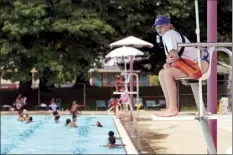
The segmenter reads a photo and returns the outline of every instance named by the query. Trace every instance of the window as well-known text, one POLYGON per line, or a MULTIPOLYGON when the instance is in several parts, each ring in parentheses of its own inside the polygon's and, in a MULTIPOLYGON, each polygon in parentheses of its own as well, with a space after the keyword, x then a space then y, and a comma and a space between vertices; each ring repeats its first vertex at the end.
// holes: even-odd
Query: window
POLYGON ((114 86, 115 84, 115 75, 117 74, 111 73, 104 73, 103 76, 103 86, 114 86))

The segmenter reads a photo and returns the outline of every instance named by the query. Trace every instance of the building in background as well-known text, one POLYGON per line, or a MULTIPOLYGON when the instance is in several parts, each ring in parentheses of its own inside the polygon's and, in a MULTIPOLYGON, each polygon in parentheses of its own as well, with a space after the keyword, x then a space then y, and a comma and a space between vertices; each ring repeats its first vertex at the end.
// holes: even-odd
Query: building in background
MULTIPOLYGON (((110 87, 115 86, 115 79, 116 75, 120 75, 123 70, 115 63, 113 59, 111 59, 104 63, 103 62, 103 67, 98 69, 91 69, 89 70, 90 76, 90 85, 98 87, 110 87)), ((135 72, 138 74, 139 78, 139 82, 140 86, 149 86, 157 84, 156 79, 157 76, 155 75, 151 75, 147 73, 144 73, 140 71, 137 70, 133 72, 135 72), (153 82, 154 81, 156 82, 153 82)), ((130 70, 126 71, 129 72, 129 71, 130 70)), ((136 82, 135 85, 136 87, 136 82)))

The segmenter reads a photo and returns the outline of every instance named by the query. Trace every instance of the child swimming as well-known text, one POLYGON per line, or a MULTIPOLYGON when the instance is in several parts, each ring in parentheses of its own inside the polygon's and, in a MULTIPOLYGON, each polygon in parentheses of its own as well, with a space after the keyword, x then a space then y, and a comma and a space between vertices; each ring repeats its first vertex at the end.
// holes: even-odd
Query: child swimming
POLYGON ((118 138, 114 136, 114 132, 113 131, 109 131, 108 135, 109 135, 108 141, 109 141, 107 145, 100 145, 103 147, 112 147, 110 148, 114 147, 127 146, 124 144, 116 144, 116 139, 121 139, 123 138, 118 138))

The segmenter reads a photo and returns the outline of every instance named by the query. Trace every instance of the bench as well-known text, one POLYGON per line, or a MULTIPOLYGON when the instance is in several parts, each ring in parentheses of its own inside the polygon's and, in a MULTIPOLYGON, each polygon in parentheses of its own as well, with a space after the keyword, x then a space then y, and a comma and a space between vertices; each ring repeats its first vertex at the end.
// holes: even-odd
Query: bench
POLYGON ((107 107, 107 106, 104 100, 96 100, 96 111, 100 108, 106 109, 107 107))

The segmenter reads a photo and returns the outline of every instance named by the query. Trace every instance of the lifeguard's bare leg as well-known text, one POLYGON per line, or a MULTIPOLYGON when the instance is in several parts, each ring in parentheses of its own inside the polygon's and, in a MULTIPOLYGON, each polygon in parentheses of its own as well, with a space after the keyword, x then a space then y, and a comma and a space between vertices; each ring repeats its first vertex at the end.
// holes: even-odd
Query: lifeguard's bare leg
POLYGON ((178 114, 177 103, 177 90, 176 86, 175 79, 176 78, 186 77, 186 75, 180 70, 173 67, 169 68, 164 69, 164 79, 167 92, 169 100, 169 105, 165 112, 164 112, 158 116, 167 117, 176 116, 178 114))
MULTIPOLYGON (((164 69, 162 69, 159 73, 159 81, 164 95, 167 105, 169 105, 169 99, 167 89, 164 78, 164 69)), ((162 113, 158 114, 158 117, 160 114, 162 113)), ((163 113, 166 109, 162 112, 163 113)), ((168 109, 168 106, 167 107, 168 109)))

